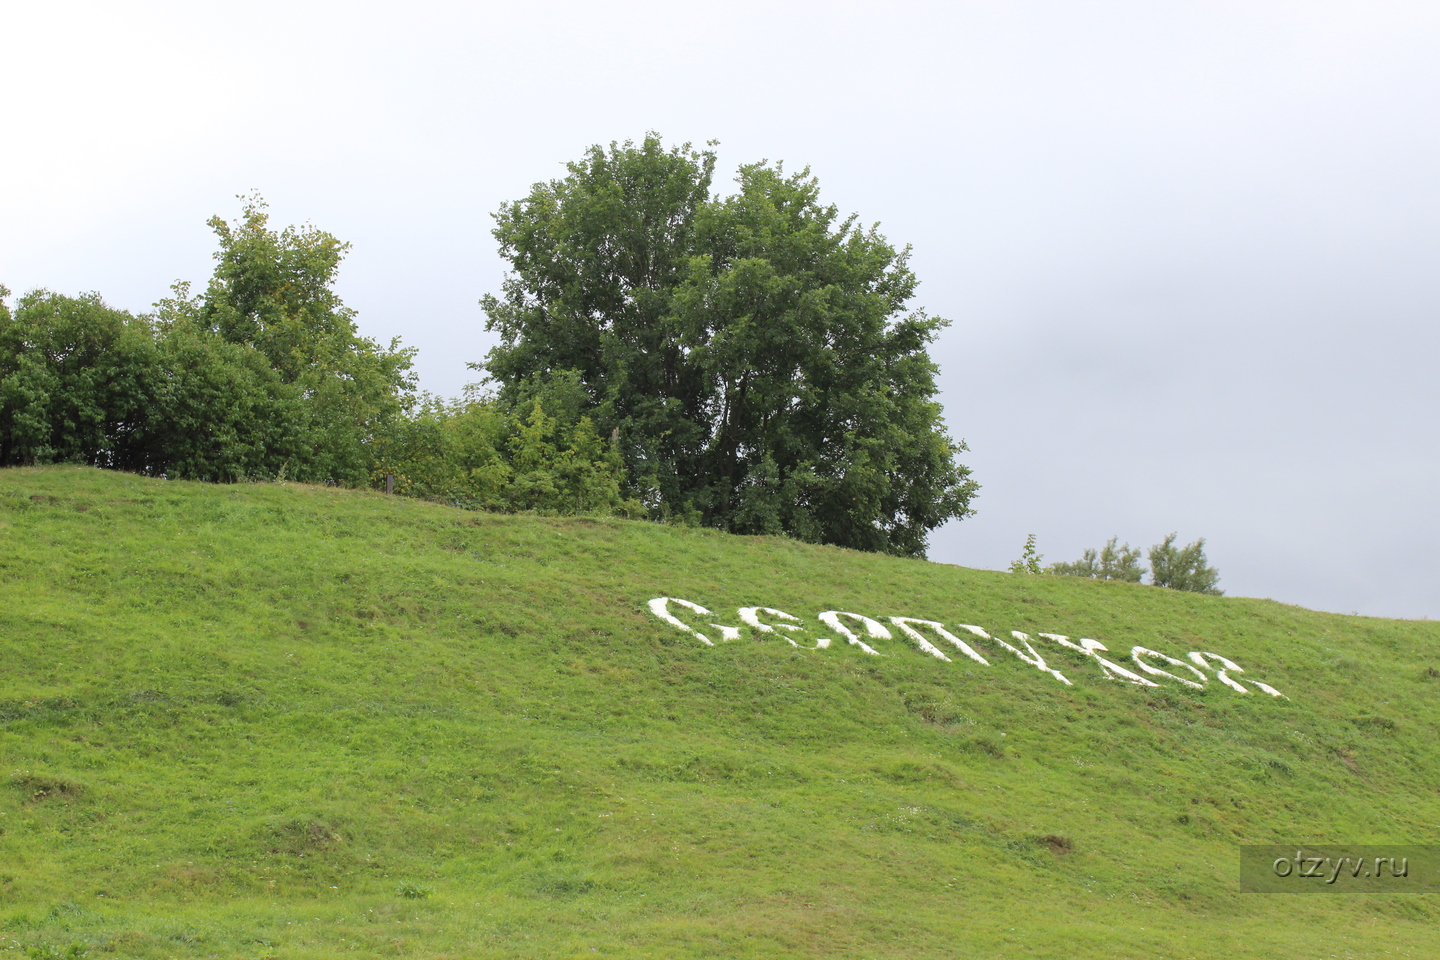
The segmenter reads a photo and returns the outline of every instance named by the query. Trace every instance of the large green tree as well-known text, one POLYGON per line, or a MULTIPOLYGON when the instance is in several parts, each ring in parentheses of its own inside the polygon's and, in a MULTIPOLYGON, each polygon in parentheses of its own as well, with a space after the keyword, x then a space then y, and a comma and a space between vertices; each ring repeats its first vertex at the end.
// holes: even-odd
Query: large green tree
POLYGON ((501 295, 482 299, 488 323, 502 338, 481 366, 511 402, 523 402, 557 376, 577 376, 586 393, 586 412, 602 432, 617 436, 631 482, 656 516, 679 516, 739 533, 784 533, 809 541, 923 557, 929 531, 947 520, 966 515, 977 487, 955 456, 966 447, 946 435, 927 346, 946 321, 909 308, 917 283, 904 251, 819 200, 818 184, 808 171, 787 175, 778 163, 742 166, 732 197, 710 196, 715 153, 684 145, 666 150, 654 134, 641 143, 593 147, 558 180, 536 184, 527 198, 501 206, 494 233, 511 268, 501 295))

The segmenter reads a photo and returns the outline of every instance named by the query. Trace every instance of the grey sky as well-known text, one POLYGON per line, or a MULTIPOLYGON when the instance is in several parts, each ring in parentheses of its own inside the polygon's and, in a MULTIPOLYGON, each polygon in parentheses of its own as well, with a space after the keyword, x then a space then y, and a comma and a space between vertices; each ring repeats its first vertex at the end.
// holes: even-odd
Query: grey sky
POLYGON ((954 322, 936 345, 947 420, 983 487, 975 516, 935 534, 932 560, 1003 569, 1033 531, 1047 560, 1071 559, 1114 534, 1143 548, 1176 529, 1183 543, 1202 535, 1227 591, 1344 612, 1440 618, 1440 379, 1431 372, 1440 348, 1440 6, 1417 3, 1250 3, 542 3, 536 4, 192 3, 9 4, 0 98, 9 133, 0 162, 0 281, 14 289, 99 290, 113 305, 144 311, 177 279, 206 280, 214 244, 205 219, 239 214, 238 192, 260 189, 279 224, 309 221, 354 244, 339 286, 367 334, 417 346, 423 388, 455 395, 489 345, 476 299, 500 286, 489 213, 594 144, 658 131, 669 141, 718 139, 722 168, 766 157, 816 172, 825 198, 913 248, 923 307, 954 322))

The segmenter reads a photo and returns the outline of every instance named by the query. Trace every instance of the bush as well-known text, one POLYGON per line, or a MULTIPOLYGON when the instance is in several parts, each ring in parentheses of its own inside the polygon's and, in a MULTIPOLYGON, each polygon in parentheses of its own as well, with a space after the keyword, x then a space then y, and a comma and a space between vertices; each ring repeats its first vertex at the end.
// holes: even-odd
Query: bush
POLYGON ((1024 574, 1038 574, 1044 571, 1040 564, 1044 557, 1036 551, 1036 537, 1033 533, 1028 535, 1021 556, 1010 565, 1010 572, 1024 574))
POLYGON ((513 408, 498 399, 473 397, 451 402, 428 396, 386 434, 377 446, 373 486, 382 487, 387 473, 397 478, 396 492, 449 502, 466 507, 513 512, 531 511, 545 514, 644 516, 644 506, 624 494, 624 470, 615 436, 607 443, 578 408, 556 399, 537 397, 513 408))
POLYGON ((1047 572, 1062 575, 1137 583, 1141 581, 1142 573, 1139 563, 1141 553, 1127 543, 1117 549, 1118 537, 1112 537, 1098 554, 1094 549, 1087 549, 1080 560, 1068 563, 1060 562, 1049 565, 1047 572))
POLYGON ((1173 589, 1215 595, 1224 594, 1215 586, 1219 578, 1217 569, 1207 566, 1203 549, 1205 540, 1202 538, 1182 548, 1176 548, 1174 544, 1177 534, 1172 532, 1163 542, 1152 547, 1148 553, 1153 585, 1173 589))
MULTIPOLYGON (((1206 565, 1203 538, 1180 549, 1174 545, 1177 534, 1172 532, 1162 543, 1152 546, 1148 552, 1150 564, 1151 585, 1212 595, 1223 595, 1222 591, 1215 586, 1219 578, 1217 569, 1206 565)), ((1136 583, 1141 583, 1140 552, 1127 543, 1117 548, 1118 537, 1112 537, 1102 550, 1087 549, 1079 561, 1054 563, 1044 570, 1052 574, 1136 583)), ((1012 571, 1025 572, 1038 572, 1038 557, 1034 552, 1034 536, 1027 543, 1025 557, 1011 565, 1012 571)))

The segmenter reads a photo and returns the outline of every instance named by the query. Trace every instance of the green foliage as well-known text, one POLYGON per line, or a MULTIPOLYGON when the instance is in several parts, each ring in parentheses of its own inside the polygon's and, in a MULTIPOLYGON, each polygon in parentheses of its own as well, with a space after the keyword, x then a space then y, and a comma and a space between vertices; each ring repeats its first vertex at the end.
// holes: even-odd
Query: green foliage
POLYGON ((547 415, 541 403, 537 400, 511 440, 513 480, 506 494, 513 509, 547 511, 570 514, 614 513, 621 505, 620 483, 623 475, 618 450, 601 442, 589 417, 583 417, 569 430, 560 431, 556 419, 547 415))
POLYGON ((153 422, 153 401, 164 379, 149 322, 107 306, 95 292, 72 298, 40 290, 20 298, 14 311, 0 310, 0 464, 75 462, 125 469, 145 467, 153 422))
POLYGON ((408 498, 300 485, 171 483, 108 471, 57 467, 0 469, 0 946, 17 956, 84 943, 92 958, 542 958, 588 956, 784 960, 823 957, 1289 958, 1300 943, 1333 943, 1330 953, 1430 957, 1440 909, 1425 896, 1260 896, 1237 891, 1237 846, 1318 838, 1373 843, 1418 842, 1440 821, 1436 624, 1316 613, 1281 604, 1063 577, 1027 577, 652 523, 474 513, 408 498), (995 640, 964 634, 992 665, 940 660, 906 642, 873 640, 880 658, 842 641, 814 651, 742 627, 735 609, 763 602, 808 620, 802 646, 823 635, 814 614, 833 609, 981 625, 995 640), (1092 660, 1038 637, 1042 630, 1102 640, 1118 662, 1134 644, 1182 659, 1192 648, 1220 652, 1291 698, 1106 680, 1092 660), (743 635, 710 648, 645 614, 645 600, 664 594, 702 603, 743 635), (1074 686, 1064 686, 999 646, 1010 629, 1022 630, 1074 686))
POLYGON ((588 417, 576 413, 578 408, 558 390, 531 400, 528 406, 515 409, 493 398, 472 397, 449 402, 428 396, 380 439, 372 485, 382 487, 386 473, 397 477, 397 492, 469 507, 510 512, 527 511, 558 515, 643 515, 644 506, 623 496, 624 470, 616 443, 605 443, 588 417))
POLYGON ((88 950, 84 944, 77 942, 73 942, 66 947, 62 949, 46 944, 37 945, 29 948, 26 955, 37 960, 83 960, 88 954, 88 950))
POLYGON ((1086 549, 1081 559, 1074 562, 1057 562, 1050 565, 1045 571, 1053 574, 1137 583, 1141 581, 1142 573, 1139 563, 1141 552, 1127 543, 1117 548, 1118 536, 1110 539, 1098 553, 1093 549, 1086 549))
POLYGON ((304 399, 299 455, 287 457, 291 479, 316 481, 325 478, 355 484, 367 482, 372 469, 370 447, 376 434, 401 415, 407 394, 414 389, 413 348, 400 348, 395 338, 386 349, 357 332, 353 313, 332 290, 340 262, 349 246, 315 227, 271 229, 265 203, 257 194, 243 198, 242 218, 233 225, 216 216, 208 222, 220 240, 216 270, 204 294, 191 300, 186 287, 178 287, 176 297, 157 305, 170 322, 192 323, 227 342, 253 348, 265 357, 282 384, 292 385, 304 399))
MULTIPOLYGON (((1152 585, 1178 590, 1221 596, 1224 592, 1216 588, 1219 572, 1207 566, 1203 550, 1204 538, 1182 548, 1175 547, 1176 533, 1171 533, 1162 543, 1152 546, 1148 552, 1152 585)), ((1139 583, 1142 577, 1139 561, 1141 552, 1126 544, 1117 548, 1118 537, 1112 537, 1098 554, 1094 549, 1087 549, 1079 561, 1052 563, 1045 571, 1059 575, 1139 583)))
POLYGON ((1036 575, 1042 572, 1041 562, 1044 557, 1036 551, 1036 537, 1033 533, 1028 535, 1020 558, 1012 562, 1010 569, 1011 573, 1036 575))
POLYGON ((653 134, 640 144, 595 146, 560 180, 536 184, 528 198, 502 206, 494 233, 512 268, 501 297, 484 297, 487 325, 503 338, 482 365, 508 402, 517 404, 556 377, 578 377, 584 406, 602 434, 616 434, 628 476, 655 518, 688 518, 736 533, 784 533, 803 540, 922 557, 930 529, 967 513, 977 486, 954 458, 965 447, 945 434, 927 347, 945 321, 905 309, 917 286, 904 252, 819 200, 818 183, 807 171, 787 176, 779 165, 753 164, 741 168, 734 197, 709 198, 715 155, 686 145, 665 150, 653 134))
POLYGON ((138 317, 106 306, 97 294, 68 297, 41 290, 22 297, 12 315, 0 293, 0 465, 73 462, 174 477, 227 481, 253 476, 363 483, 369 479, 377 436, 401 417, 414 382, 409 370, 413 352, 392 342, 388 350, 357 334, 352 315, 331 289, 345 245, 316 228, 270 230, 261 198, 247 198, 240 223, 210 220, 220 240, 215 274, 204 295, 191 297, 188 284, 176 284, 173 296, 157 303, 154 317, 138 317))
POLYGON ((204 295, 194 304, 198 320, 229 342, 250 344, 262 352, 287 383, 337 372, 330 367, 349 368, 355 348, 378 350, 372 342, 357 342, 352 310, 344 306, 332 288, 340 262, 350 246, 313 227, 270 229, 264 200, 257 195, 243 197, 242 218, 233 225, 215 215, 207 222, 220 240, 216 268, 204 295))
POLYGON ((228 342, 191 322, 176 322, 163 325, 158 350, 166 377, 154 403, 159 412, 148 465, 150 472, 181 478, 230 483, 248 477, 274 478, 293 464, 303 464, 315 448, 309 443, 311 416, 304 393, 297 385, 284 383, 263 353, 247 345, 228 342))
POLYGON ((1182 548, 1177 548, 1174 544, 1177 534, 1173 532, 1161 543, 1155 545, 1148 551, 1153 585, 1173 589, 1213 595, 1224 594, 1215 586, 1220 576, 1215 568, 1207 566, 1203 549, 1205 540, 1202 538, 1182 548))
POLYGON ((238 222, 209 221, 220 241, 216 271, 204 294, 192 297, 189 284, 179 282, 148 318, 109 308, 95 293, 73 298, 38 290, 22 298, 12 315, 0 287, 0 465, 75 462, 184 479, 223 481, 276 478, 378 486, 388 473, 399 478, 398 492, 487 509, 573 515, 640 515, 645 508, 629 497, 618 442, 606 442, 584 411, 584 390, 577 376, 560 373, 513 392, 509 400, 412 398, 411 350, 381 347, 357 333, 353 316, 331 289, 346 245, 314 227, 271 229, 263 200, 251 195, 238 222))

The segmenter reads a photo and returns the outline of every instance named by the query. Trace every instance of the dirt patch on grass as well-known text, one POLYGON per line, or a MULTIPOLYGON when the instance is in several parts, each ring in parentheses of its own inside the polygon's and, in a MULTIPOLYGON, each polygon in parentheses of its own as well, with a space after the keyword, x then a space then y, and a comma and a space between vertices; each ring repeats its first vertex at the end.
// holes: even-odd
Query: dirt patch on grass
POLYGON ((1054 855, 1061 856, 1072 852, 1074 848, 1073 842, 1070 838, 1060 835, 1050 835, 1038 836, 1037 843, 1046 848, 1054 855))
POLYGON ((26 796, 26 802, 34 804, 57 799, 77 799, 84 791, 82 785, 66 779, 40 775, 25 774, 11 778, 11 785, 26 796))

